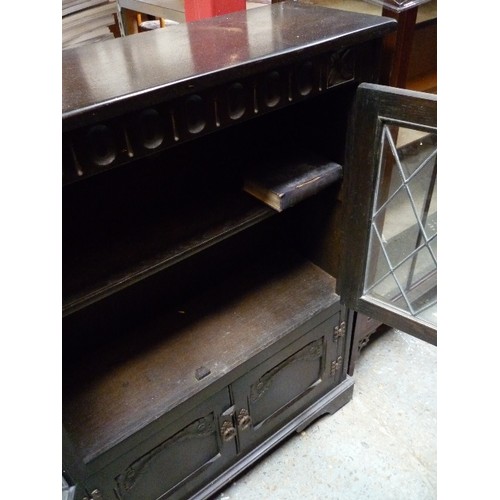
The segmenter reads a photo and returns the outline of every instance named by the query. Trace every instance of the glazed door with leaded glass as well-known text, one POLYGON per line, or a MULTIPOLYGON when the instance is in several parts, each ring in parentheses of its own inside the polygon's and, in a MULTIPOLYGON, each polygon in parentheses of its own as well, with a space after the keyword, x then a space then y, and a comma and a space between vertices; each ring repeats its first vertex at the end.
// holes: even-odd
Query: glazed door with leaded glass
POLYGON ((358 89, 349 127, 347 154, 344 181, 344 198, 345 206, 342 230, 345 244, 338 285, 342 299, 349 308, 434 344, 437 341, 437 95, 363 83, 358 89))

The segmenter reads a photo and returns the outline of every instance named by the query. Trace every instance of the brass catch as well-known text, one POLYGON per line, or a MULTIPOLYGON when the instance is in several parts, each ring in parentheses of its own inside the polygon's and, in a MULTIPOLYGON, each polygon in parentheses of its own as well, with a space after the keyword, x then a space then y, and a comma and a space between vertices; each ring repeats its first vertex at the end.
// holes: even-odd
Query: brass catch
POLYGON ((230 421, 225 421, 222 425, 220 430, 222 439, 225 443, 235 438, 236 434, 236 430, 235 428, 230 421))
POLYGON ((252 419, 246 409, 241 409, 238 415, 238 426, 240 430, 244 430, 250 427, 252 423, 252 419))

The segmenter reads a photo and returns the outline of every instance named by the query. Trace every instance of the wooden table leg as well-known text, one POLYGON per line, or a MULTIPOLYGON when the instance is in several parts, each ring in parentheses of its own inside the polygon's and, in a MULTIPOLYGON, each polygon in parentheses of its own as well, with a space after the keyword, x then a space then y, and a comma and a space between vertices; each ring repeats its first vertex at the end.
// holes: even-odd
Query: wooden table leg
POLYGON ((119 11, 120 11, 121 23, 120 30, 123 36, 139 33, 138 25, 137 20, 137 12, 124 8, 120 8, 119 11))
POLYGON ((416 20, 418 7, 414 7, 398 13, 384 7, 381 15, 393 18, 398 21, 398 27, 396 32, 388 36, 384 40, 384 53, 385 53, 381 76, 381 83, 395 87, 406 88, 410 56, 412 48, 416 20))

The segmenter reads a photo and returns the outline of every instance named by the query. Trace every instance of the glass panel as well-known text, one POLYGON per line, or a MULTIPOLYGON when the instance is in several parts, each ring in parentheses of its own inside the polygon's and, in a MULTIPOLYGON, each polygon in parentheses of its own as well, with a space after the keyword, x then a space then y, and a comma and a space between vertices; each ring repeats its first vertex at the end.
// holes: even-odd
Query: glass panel
POLYGON ((371 225, 368 259, 363 298, 386 302, 403 313, 437 325, 437 138, 436 134, 385 123, 382 132, 381 155, 371 225))

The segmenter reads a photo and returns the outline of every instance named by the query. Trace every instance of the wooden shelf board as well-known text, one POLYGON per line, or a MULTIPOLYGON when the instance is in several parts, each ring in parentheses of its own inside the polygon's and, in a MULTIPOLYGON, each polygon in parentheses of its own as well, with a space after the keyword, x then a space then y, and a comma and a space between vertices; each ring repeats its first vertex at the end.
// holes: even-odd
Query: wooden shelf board
POLYGON ((67 431, 87 463, 202 390, 233 371, 254 356, 331 307, 339 300, 335 293, 335 279, 314 265, 301 259, 287 259, 281 256, 276 260, 251 266, 239 275, 171 311, 163 313, 137 331, 126 333, 104 352, 99 354, 98 362, 90 362, 86 359, 65 368, 63 396, 63 420, 67 431), (195 370, 203 366, 212 372, 200 381, 195 378, 195 370))
POLYGON ((63 268, 63 295, 65 299, 63 303, 63 316, 70 314, 172 265, 240 231, 257 223, 274 214, 273 210, 254 200, 251 196, 239 192, 218 200, 199 201, 195 206, 186 206, 170 214, 158 214, 155 218, 143 222, 135 227, 126 225, 116 232, 111 227, 108 233, 100 232, 97 241, 82 240, 74 247, 74 253, 65 256, 63 268))

